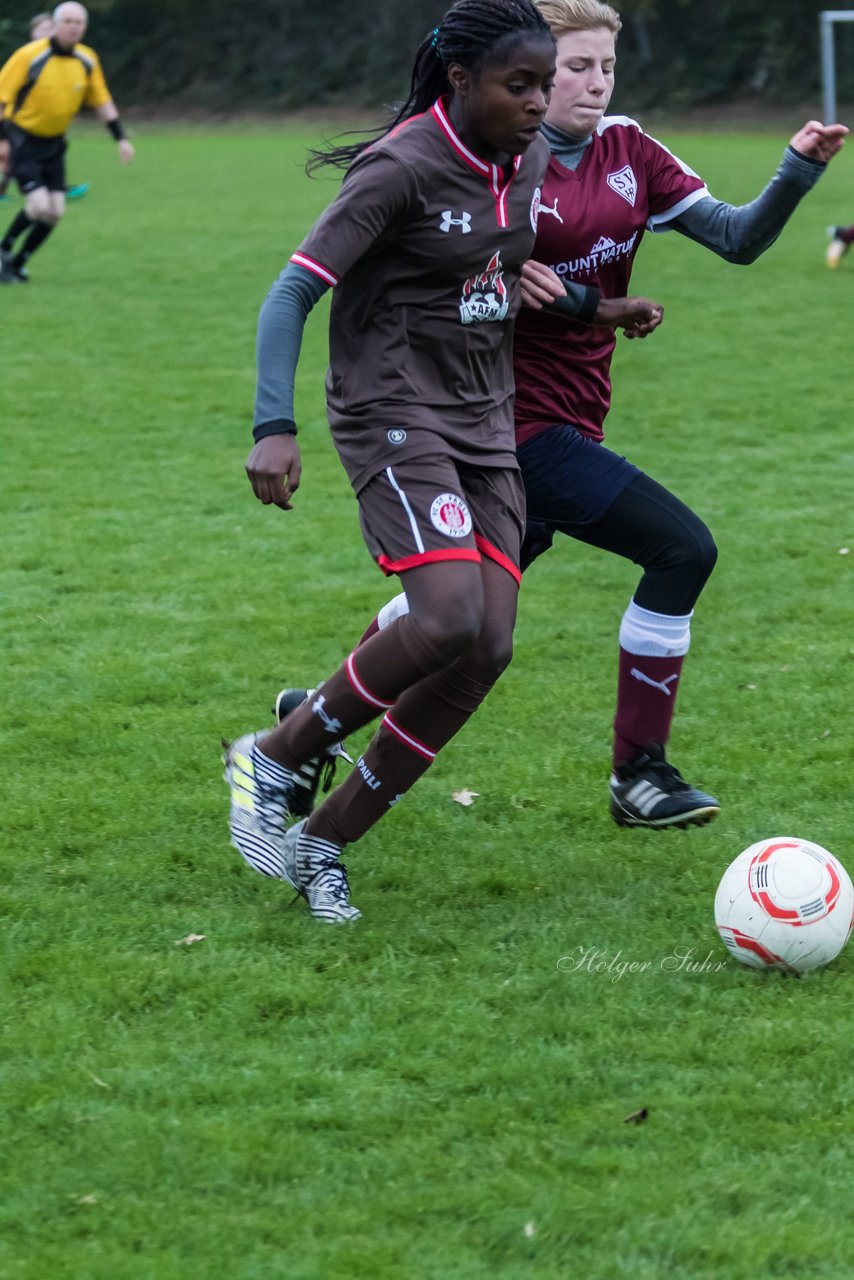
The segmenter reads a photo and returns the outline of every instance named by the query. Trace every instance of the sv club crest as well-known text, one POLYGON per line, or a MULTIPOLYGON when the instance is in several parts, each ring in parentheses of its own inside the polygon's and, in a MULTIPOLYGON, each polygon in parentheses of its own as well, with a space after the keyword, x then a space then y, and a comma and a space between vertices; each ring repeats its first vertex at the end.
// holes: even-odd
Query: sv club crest
POLYGON ((634 208, 637 195, 637 181, 631 166, 625 164, 623 168, 607 175, 607 184, 613 191, 624 199, 634 208))

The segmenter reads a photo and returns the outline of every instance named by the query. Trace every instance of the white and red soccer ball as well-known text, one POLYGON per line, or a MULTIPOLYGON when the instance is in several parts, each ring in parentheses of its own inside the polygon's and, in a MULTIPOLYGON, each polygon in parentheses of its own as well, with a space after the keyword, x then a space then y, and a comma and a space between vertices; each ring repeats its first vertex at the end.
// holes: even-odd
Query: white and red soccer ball
POLYGON ((724 874, 715 896, 715 920, 722 939, 734 958, 747 966, 802 972, 828 964, 841 952, 849 938, 854 920, 854 885, 839 860, 819 845, 794 837, 780 836, 766 839, 750 846, 733 861, 724 874))

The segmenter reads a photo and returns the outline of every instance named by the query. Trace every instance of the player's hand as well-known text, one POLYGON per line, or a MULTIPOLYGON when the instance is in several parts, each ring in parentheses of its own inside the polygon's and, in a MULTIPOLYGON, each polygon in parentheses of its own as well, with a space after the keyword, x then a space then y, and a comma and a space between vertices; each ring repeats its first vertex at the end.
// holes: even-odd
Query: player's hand
POLYGON ((128 164, 134 159, 135 153, 135 148, 128 138, 123 138, 118 141, 118 150, 121 163, 128 164))
POLYGON ((529 260, 522 266, 521 279, 522 304, 539 311, 544 305, 566 296, 566 290, 560 278, 546 265, 533 260, 529 260))
POLYGON ((596 326, 622 329, 627 338, 644 338, 654 331, 663 321, 664 309, 662 305, 644 297, 627 297, 614 299, 601 299, 592 322, 596 326))
POLYGON ((848 128, 841 124, 824 125, 816 121, 808 121, 791 139, 789 145, 800 154, 809 158, 826 163, 834 157, 844 145, 844 141, 849 132, 848 128))
POLYGON ((301 465, 300 451, 293 434, 280 434, 265 437, 253 447, 246 464, 246 471, 256 497, 265 505, 274 504, 284 510, 292 509, 291 497, 300 485, 301 465))

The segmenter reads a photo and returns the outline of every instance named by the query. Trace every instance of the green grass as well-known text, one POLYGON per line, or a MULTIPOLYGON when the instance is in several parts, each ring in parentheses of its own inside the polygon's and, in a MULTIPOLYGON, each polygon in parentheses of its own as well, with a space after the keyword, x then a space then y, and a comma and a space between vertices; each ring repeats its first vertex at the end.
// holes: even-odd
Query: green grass
MULTIPOLYGON (((4 799, 2 1054, 5 1112, 0 1175, 0 1274, 9 1280, 350 1280, 663 1280, 842 1280, 851 1273, 852 952, 802 981, 739 970, 716 940, 711 905, 719 874, 740 849, 766 834, 797 833, 826 844, 854 869, 850 775, 852 647, 850 477, 852 267, 824 269, 825 224, 853 216, 854 182, 843 154, 772 251, 749 271, 729 266, 674 235, 644 245, 634 287, 666 303, 665 327, 646 343, 622 343, 608 439, 700 511, 720 542, 720 563, 699 605, 671 751, 687 775, 723 798, 720 821, 694 833, 620 833, 607 818, 606 783, 618 621, 637 576, 632 566, 568 542, 539 563, 524 584, 515 662, 482 711, 417 788, 349 858, 363 924, 327 932, 229 850, 218 740, 264 722, 276 687, 326 675, 389 591, 361 545, 355 505, 324 426, 324 321, 315 316, 305 344, 298 397, 305 470, 296 510, 287 516, 256 504, 241 469, 249 446, 255 316, 267 287, 333 188, 301 177, 308 131, 138 128, 138 163, 122 172, 102 130, 76 132, 70 173, 93 187, 32 264, 33 284, 2 292, 4 799), (557 967, 580 948, 649 967, 623 976, 557 967), (676 946, 715 962, 702 973, 661 968, 676 946), (481 793, 470 810, 450 800, 461 786, 481 793)), ((656 130, 724 199, 750 199, 773 170, 785 138, 672 135, 656 130)))

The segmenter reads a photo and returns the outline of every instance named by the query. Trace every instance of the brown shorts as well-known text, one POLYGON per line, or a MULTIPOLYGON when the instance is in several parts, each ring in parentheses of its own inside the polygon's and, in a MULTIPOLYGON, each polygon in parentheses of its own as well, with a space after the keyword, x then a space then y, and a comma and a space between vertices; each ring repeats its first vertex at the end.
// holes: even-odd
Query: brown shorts
POLYGON ((386 574, 398 573, 424 564, 445 560, 466 560, 479 562, 484 555, 498 563, 520 582, 520 548, 525 525, 525 498, 520 473, 515 469, 474 467, 440 456, 430 460, 409 460, 386 468, 365 485, 358 495, 362 530, 369 551, 386 574))

